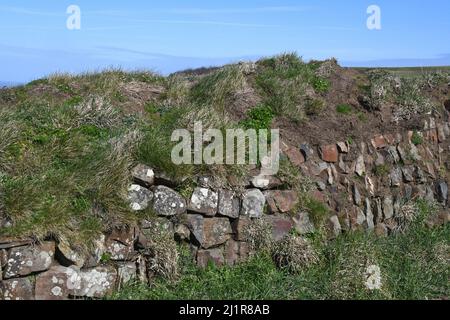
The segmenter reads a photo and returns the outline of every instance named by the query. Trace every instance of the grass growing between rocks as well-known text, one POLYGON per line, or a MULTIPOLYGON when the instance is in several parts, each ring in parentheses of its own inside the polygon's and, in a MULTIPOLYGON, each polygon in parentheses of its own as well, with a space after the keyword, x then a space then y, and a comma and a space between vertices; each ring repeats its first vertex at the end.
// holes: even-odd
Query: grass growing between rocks
POLYGON ((110 299, 438 299, 446 297, 450 294, 450 287, 448 281, 450 274, 450 269, 448 264, 450 229, 448 225, 432 229, 426 226, 425 220, 433 212, 431 206, 421 200, 418 204, 419 210, 415 221, 406 232, 389 237, 378 238, 371 234, 359 233, 348 233, 327 244, 313 242, 317 254, 318 262, 307 267, 301 268, 294 273, 289 272, 289 268, 278 268, 270 255, 263 253, 255 256, 249 261, 234 267, 218 267, 210 266, 204 270, 198 270, 183 249, 181 275, 178 281, 172 283, 158 278, 151 287, 136 284, 125 287, 110 299), (378 289, 368 289, 368 283, 373 270, 380 270, 380 285, 378 289))

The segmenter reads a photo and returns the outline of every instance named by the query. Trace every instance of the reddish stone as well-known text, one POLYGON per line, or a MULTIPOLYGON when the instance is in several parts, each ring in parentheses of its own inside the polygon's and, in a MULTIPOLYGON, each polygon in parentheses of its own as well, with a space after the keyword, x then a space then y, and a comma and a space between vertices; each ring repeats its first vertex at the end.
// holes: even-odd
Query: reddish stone
POLYGON ((326 162, 337 163, 339 154, 336 145, 327 145, 325 146, 321 146, 320 149, 320 153, 322 160, 326 162))
POLYGON ((396 139, 394 135, 392 134, 388 134, 384 135, 384 137, 387 143, 391 145, 394 145, 396 143, 396 139))
POLYGON ((387 145, 387 143, 385 137, 382 135, 376 135, 371 141, 372 144, 374 148, 379 149, 385 148, 387 145))
POLYGON ((34 293, 33 286, 29 278, 19 278, 15 279, 5 280, 0 282, 0 300, 34 300, 34 293))
POLYGON ((198 250, 197 255, 197 265, 201 268, 206 268, 210 262, 217 266, 221 266, 225 263, 223 252, 221 248, 213 248, 215 249, 202 250, 198 250))
POLYGON ((272 237, 275 241, 279 241, 283 239, 286 235, 290 233, 294 226, 294 222, 293 221, 290 217, 282 216, 265 216, 264 219, 271 225, 272 229, 272 237))
POLYGON ((68 268, 60 266, 56 266, 43 273, 39 274, 36 278, 35 292, 35 296, 36 300, 66 300, 69 296, 69 290, 67 286, 68 278, 68 268))
POLYGON ((305 162, 305 159, 302 153, 297 148, 291 147, 284 151, 287 156, 293 165, 299 166, 305 162))
POLYGON ((246 239, 245 230, 250 226, 252 222, 249 218, 245 218, 241 217, 241 218, 235 220, 232 224, 232 228, 234 236, 234 239, 238 241, 246 241, 246 239))
POLYGON ((282 191, 276 190, 278 191, 268 191, 264 192, 265 197, 268 204, 268 208, 269 212, 273 214, 278 213, 286 213, 290 211, 295 208, 298 203, 298 197, 296 192, 289 190, 282 191))

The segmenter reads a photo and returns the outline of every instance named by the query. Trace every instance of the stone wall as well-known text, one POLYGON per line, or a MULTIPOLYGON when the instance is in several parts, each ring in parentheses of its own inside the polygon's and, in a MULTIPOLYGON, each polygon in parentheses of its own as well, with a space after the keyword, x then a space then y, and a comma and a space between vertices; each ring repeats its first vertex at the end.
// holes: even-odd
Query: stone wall
MULTIPOLYGON (((150 283, 156 272, 151 263, 157 254, 152 248, 152 239, 162 233, 170 235, 167 241, 188 243, 194 259, 199 267, 204 267, 209 263, 233 265, 247 259, 252 254, 246 231, 256 221, 265 221, 271 228, 274 241, 282 240, 294 228, 301 236, 315 231, 309 212, 298 210, 298 200, 296 191, 282 189, 283 183, 279 178, 250 177, 244 189, 223 189, 214 187, 214 177, 198 177, 198 185, 187 200, 174 190, 177 183, 144 165, 139 165, 131 171, 134 182, 129 189, 130 207, 137 212, 151 207, 157 217, 142 221, 137 225, 113 229, 99 238, 89 254, 77 252, 68 243, 53 240, 36 243, 31 239, 0 238, 0 299, 43 299, 100 298, 111 293, 130 279, 150 283)), ((417 198, 435 200, 440 204, 441 212, 433 223, 447 223, 449 216, 448 186, 449 180, 450 124, 430 118, 425 121, 422 129, 417 132, 381 133, 369 141, 354 142, 338 141, 329 145, 314 146, 307 143, 297 146, 283 145, 282 154, 317 184, 312 196, 329 207, 331 213, 327 220, 328 235, 331 239, 348 230, 372 230, 379 235, 388 235, 399 229, 408 217, 408 201, 417 198), (423 143, 411 143, 419 136, 423 143)))

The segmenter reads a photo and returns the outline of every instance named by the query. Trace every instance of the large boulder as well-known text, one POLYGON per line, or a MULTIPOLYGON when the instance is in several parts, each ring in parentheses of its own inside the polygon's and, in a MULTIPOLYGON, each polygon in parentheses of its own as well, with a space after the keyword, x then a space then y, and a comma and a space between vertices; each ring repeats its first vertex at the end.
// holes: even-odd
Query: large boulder
POLYGON ((244 192, 242 200, 242 205, 240 214, 252 218, 258 218, 262 217, 266 200, 264 194, 258 189, 251 189, 244 192))
POLYGON ((47 270, 52 264, 55 253, 55 242, 44 242, 39 245, 34 246, 20 247, 12 248, 9 252, 7 262, 4 269, 4 279, 6 279, 25 276, 33 273, 47 270))
POLYGON ((160 216, 167 216, 165 217, 180 215, 186 212, 186 202, 182 196, 175 191, 167 187, 163 186, 157 186, 154 191, 154 197, 153 210, 160 216))
POLYGON ((219 198, 218 193, 206 188, 195 188, 191 197, 188 209, 191 211, 202 214, 206 216, 215 216, 217 212, 218 202, 219 198))

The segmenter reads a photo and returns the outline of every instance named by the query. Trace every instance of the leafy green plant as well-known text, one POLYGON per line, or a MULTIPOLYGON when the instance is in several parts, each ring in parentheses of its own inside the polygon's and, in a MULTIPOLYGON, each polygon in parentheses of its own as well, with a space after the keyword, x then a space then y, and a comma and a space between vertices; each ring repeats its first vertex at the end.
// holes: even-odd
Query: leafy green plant
POLYGON ((274 117, 274 114, 271 108, 263 105, 262 106, 258 106, 248 111, 247 115, 247 119, 241 122, 241 124, 244 128, 249 129, 261 130, 262 129, 270 130, 272 121, 274 117))
POLYGON ((313 87, 316 92, 322 94, 328 92, 330 88, 330 82, 326 79, 318 77, 316 77, 312 82, 313 87))

